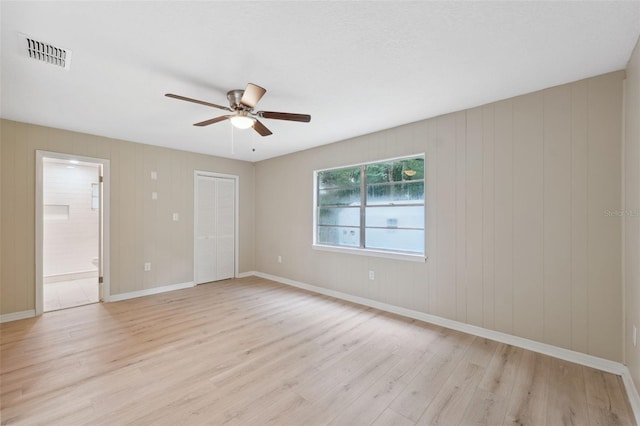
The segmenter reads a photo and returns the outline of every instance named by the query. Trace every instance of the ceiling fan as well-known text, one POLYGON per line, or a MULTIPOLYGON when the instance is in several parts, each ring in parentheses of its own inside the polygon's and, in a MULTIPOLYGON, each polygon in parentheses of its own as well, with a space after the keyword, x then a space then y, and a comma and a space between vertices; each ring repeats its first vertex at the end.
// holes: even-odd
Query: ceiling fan
POLYGON ((229 107, 224 106, 169 93, 165 94, 165 96, 216 108, 231 112, 232 114, 225 115, 193 124, 196 126, 205 126, 229 119, 234 127, 241 129, 245 129, 252 127, 262 136, 267 136, 273 133, 259 121, 258 117, 263 118, 302 122, 310 122, 311 115, 280 112, 264 111, 254 111, 255 107, 267 90, 250 82, 244 90, 232 90, 227 93, 227 98, 229 102, 229 107))

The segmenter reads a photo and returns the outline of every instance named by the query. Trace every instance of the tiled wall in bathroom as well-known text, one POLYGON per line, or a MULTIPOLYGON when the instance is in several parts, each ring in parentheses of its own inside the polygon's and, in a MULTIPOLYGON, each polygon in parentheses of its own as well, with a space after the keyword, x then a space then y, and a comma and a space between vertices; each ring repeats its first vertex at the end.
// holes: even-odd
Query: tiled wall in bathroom
POLYGON ((92 184, 98 184, 98 166, 75 164, 64 162, 45 161, 43 170, 44 186, 44 252, 43 273, 44 277, 83 273, 90 271, 97 271, 96 261, 98 256, 99 211, 92 202, 92 184))

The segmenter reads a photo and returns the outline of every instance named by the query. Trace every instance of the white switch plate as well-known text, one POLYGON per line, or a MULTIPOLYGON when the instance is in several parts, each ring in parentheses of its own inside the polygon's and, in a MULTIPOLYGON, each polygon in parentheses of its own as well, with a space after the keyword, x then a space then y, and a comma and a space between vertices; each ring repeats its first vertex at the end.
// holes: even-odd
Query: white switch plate
POLYGON ((172 221, 179 221, 179 214, 177 213, 173 213, 172 219, 174 220, 172 221))
POLYGON ((152 200, 157 200, 157 192, 153 191, 155 192, 152 192, 151 196, 152 200))
POLYGON ((282 256, 279 255, 277 259, 278 263, 282 263, 282 256))
POLYGON ((369 273, 369 280, 374 280, 375 278, 375 274, 373 270, 370 270, 369 273))
POLYGON ((144 265, 144 271, 150 271, 151 269, 151 264, 150 262, 146 262, 144 265))
POLYGON ((157 180, 157 172, 155 171, 151 171, 151 179, 153 180, 157 180))

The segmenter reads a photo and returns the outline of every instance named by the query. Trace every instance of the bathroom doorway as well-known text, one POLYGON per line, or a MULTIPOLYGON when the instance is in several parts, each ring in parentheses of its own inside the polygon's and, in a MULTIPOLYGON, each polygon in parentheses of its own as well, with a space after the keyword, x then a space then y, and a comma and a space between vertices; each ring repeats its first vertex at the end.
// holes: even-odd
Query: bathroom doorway
POLYGON ((103 300, 104 206, 104 161, 62 154, 38 152, 38 162, 39 186, 37 207, 40 232, 36 232, 38 251, 42 254, 37 261, 38 277, 36 290, 37 314, 94 303, 103 300))

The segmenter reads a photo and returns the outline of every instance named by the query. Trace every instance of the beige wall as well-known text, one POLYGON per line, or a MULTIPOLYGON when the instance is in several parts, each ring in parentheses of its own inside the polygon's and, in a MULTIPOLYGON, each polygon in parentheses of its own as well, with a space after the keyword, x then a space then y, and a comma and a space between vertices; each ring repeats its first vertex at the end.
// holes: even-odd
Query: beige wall
POLYGON ((624 258, 625 296, 625 362, 628 366, 636 386, 640 393, 640 334, 638 335, 639 343, 634 348, 632 336, 634 324, 640 330, 640 163, 640 39, 639 39, 627 68, 627 76, 625 88, 625 146, 624 167, 625 231, 624 258))
POLYGON ((5 314, 35 309, 35 279, 35 151, 42 150, 109 159, 111 168, 111 230, 110 235, 111 295, 193 281, 193 192, 194 170, 201 170, 240 175, 239 272, 254 270, 254 205, 254 167, 252 163, 231 160, 21 123, 1 119, 0 166, 1 213, 0 222, 1 249, 0 278, 0 313, 5 314), (144 262, 152 262, 152 272, 143 272, 144 262), (150 179, 150 171, 156 171, 158 176, 156 182, 150 179), (179 213, 180 221, 172 222, 173 212, 179 213), (157 201, 150 200, 152 190, 158 193, 157 201))
POLYGON ((412 124, 257 163, 255 196, 256 218, 256 270, 286 278, 468 323, 621 362, 622 358, 621 218, 605 212, 621 210, 621 147, 622 89, 624 72, 620 71, 412 124), (427 263, 418 263, 312 250, 313 170, 425 152, 427 172, 427 263), (375 270, 375 281, 368 281, 367 270, 375 270), (277 263, 277 255, 283 256, 283 264, 277 263))

